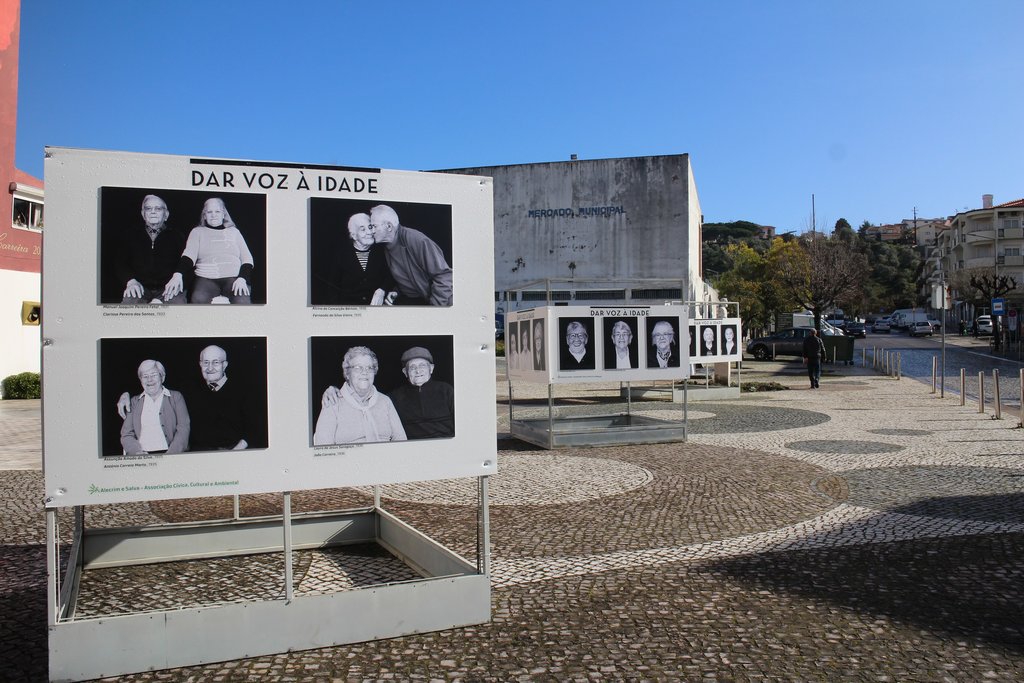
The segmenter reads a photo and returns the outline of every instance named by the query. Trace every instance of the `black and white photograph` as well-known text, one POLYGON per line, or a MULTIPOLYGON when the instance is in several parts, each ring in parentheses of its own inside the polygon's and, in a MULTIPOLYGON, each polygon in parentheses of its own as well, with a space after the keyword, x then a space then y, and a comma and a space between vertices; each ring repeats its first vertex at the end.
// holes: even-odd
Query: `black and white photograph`
POLYGON ((712 324, 703 324, 699 325, 698 352, 699 357, 712 357, 718 355, 718 325, 712 324))
POLYGON ((574 317, 558 318, 559 332, 559 371, 592 370, 596 369, 595 352, 594 322, 592 318, 574 317))
POLYGON ((676 335, 680 324, 678 316, 665 317, 661 316, 646 317, 647 368, 653 368, 680 367, 680 356, 678 342, 676 335))
POLYGON ((374 336, 314 337, 310 339, 312 445, 317 446, 450 438, 455 436, 454 344, 451 335, 410 335, 406 336, 374 336))
POLYGON ((734 324, 723 324, 721 327, 721 340, 720 351, 721 355, 730 357, 739 355, 739 346, 737 336, 737 326, 734 324))
POLYGON ((264 449, 268 447, 267 369, 266 337, 194 338, 104 339, 99 340, 100 374, 99 416, 101 428, 101 455, 106 456, 159 454, 173 455, 186 452, 264 449))
POLYGON ((311 306, 345 305, 360 306, 453 306, 452 205, 334 198, 310 198, 310 276, 309 293, 311 306))
POLYGON ((100 254, 99 301, 103 304, 266 304, 266 196, 262 194, 144 188, 102 187, 100 191, 100 254))
POLYGON ((518 321, 508 321, 506 324, 505 341, 505 349, 506 365, 509 372, 518 371, 520 359, 519 352, 519 333, 518 335, 519 326, 518 321))
POLYGON ((542 317, 532 320, 533 362, 532 366, 534 371, 546 371, 546 336, 545 321, 542 317))
POLYGON ((692 359, 697 356, 696 341, 696 325, 688 325, 688 339, 689 357, 692 359))
POLYGON ((603 317, 602 322, 604 337, 604 369, 611 370, 634 369, 638 368, 638 356, 639 338, 637 334, 637 317, 603 317))
POLYGON ((520 320, 518 325, 519 331, 519 342, 518 346, 519 352, 519 366, 522 371, 531 371, 533 361, 531 320, 520 320))

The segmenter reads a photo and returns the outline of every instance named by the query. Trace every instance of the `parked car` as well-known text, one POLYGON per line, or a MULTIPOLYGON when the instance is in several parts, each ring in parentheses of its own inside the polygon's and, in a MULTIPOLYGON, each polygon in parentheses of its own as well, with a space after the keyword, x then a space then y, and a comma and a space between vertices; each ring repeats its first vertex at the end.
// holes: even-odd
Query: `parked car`
POLYGON ((890 333, 891 329, 890 322, 888 318, 878 318, 874 323, 872 330, 874 333, 878 333, 883 332, 887 334, 890 333))
MULTIPOLYGON (((753 339, 747 344, 746 351, 757 360, 765 360, 781 355, 801 357, 803 352, 803 343, 812 328, 808 327, 799 327, 795 328, 785 328, 767 336, 753 339)), ((836 333, 829 329, 822 327, 822 336, 842 336, 841 332, 836 333)))
POLYGON ((857 338, 866 338, 866 325, 863 323, 855 321, 847 321, 844 329, 845 335, 857 338))
POLYGON ((918 321, 911 323, 908 329, 910 337, 919 336, 933 336, 933 329, 931 324, 926 320, 924 321, 918 321))
POLYGON ((976 321, 977 331, 979 335, 993 335, 993 325, 991 316, 987 315, 983 315, 978 317, 976 321))

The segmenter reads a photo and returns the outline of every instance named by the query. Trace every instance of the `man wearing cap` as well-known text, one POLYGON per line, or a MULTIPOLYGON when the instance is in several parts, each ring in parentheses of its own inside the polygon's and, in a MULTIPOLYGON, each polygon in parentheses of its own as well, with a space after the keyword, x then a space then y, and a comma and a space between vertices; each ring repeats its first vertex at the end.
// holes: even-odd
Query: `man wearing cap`
POLYGON ((429 350, 417 346, 406 350, 401 357, 402 371, 409 382, 389 393, 409 439, 450 438, 454 436, 454 390, 451 384, 431 379, 435 364, 429 350))

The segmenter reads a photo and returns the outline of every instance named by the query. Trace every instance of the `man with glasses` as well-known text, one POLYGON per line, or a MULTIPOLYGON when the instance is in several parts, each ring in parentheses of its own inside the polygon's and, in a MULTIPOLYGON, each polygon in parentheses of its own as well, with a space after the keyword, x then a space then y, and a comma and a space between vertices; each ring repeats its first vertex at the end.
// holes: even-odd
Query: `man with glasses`
POLYGON ((176 270, 186 242, 185 235, 167 225, 169 210, 164 200, 156 195, 146 195, 143 200, 141 214, 144 222, 142 228, 136 227, 127 230, 120 241, 119 250, 115 271, 119 282, 125 284, 121 303, 126 304, 164 303, 181 304, 187 303, 183 290, 170 297, 164 297, 165 286, 176 270))
POLYGON ((676 345, 674 328, 670 322, 662 320, 655 323, 651 329, 651 347, 648 352, 647 365, 650 368, 680 367, 680 359, 676 345))
POLYGON ((589 345, 589 333, 586 327, 581 321, 575 320, 569 322, 566 328, 565 344, 560 351, 560 370, 591 370, 595 369, 594 357, 589 345))
POLYGON ((454 390, 451 384, 431 378, 435 367, 433 357, 428 349, 416 346, 407 350, 401 355, 402 372, 409 382, 390 392, 390 397, 397 411, 409 439, 450 438, 454 436, 454 390))
POLYGON ((420 231, 400 224, 396 211, 388 205, 379 205, 370 210, 370 224, 375 242, 385 245, 387 263, 392 277, 397 284, 398 292, 394 297, 389 293, 386 303, 413 305, 452 306, 453 293, 453 273, 440 247, 431 239, 420 231))
POLYGON ((313 438, 314 445, 323 445, 396 441, 407 440, 406 433, 391 400, 373 386, 379 368, 377 356, 372 350, 364 346, 356 346, 346 350, 342 366, 344 381, 340 390, 330 387, 324 393, 321 410, 316 423, 313 438))
MULTIPOLYGON (((209 345, 200 352, 199 361, 202 385, 187 394, 187 401, 191 418, 191 430, 188 451, 240 450, 249 448, 257 432, 252 401, 253 393, 237 381, 231 383, 226 373, 228 367, 227 352, 219 346, 209 345)), ((119 414, 123 418, 131 412, 127 393, 123 393, 117 405, 119 414)))

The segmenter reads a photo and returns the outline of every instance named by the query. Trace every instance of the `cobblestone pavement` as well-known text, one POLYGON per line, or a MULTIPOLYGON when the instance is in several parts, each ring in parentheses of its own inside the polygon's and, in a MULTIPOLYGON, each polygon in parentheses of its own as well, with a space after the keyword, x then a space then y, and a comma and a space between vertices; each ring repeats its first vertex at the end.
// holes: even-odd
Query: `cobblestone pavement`
MULTIPOLYGON (((771 681, 1024 681, 1024 431, 949 398, 939 399, 920 383, 884 378, 866 368, 827 366, 820 391, 807 390, 799 365, 766 362, 743 374, 745 381, 773 379, 792 389, 691 404, 688 443, 544 451, 507 438, 499 438, 499 473, 491 481, 492 621, 483 625, 381 641, 119 677, 122 681, 407 680, 448 681, 674 680, 771 681)), ((36 470, 0 469, 0 680, 46 679, 45 556, 41 474, 36 470)), ((198 587, 206 602, 277 598, 284 578, 279 556, 91 570, 82 581, 81 616, 194 603, 198 587)), ((475 488, 464 481, 384 486, 384 507, 468 558, 476 559, 475 488)), ((296 553, 295 588, 299 593, 317 593, 410 578, 409 568, 372 546, 337 551, 296 553)), ((89 508, 88 525, 107 526, 230 517, 231 499, 208 498, 89 508)), ((293 494, 295 511, 369 505, 370 490, 342 489, 293 494)), ((564 389, 568 411, 592 415, 621 409, 616 387, 564 389)), ((242 515, 278 513, 279 496, 243 496, 242 515)), ((631 411, 679 420, 679 405, 634 400, 631 411)), ((524 411, 542 411, 546 394, 515 388, 524 411)), ((507 407, 499 390, 498 430, 507 429, 507 407)))

